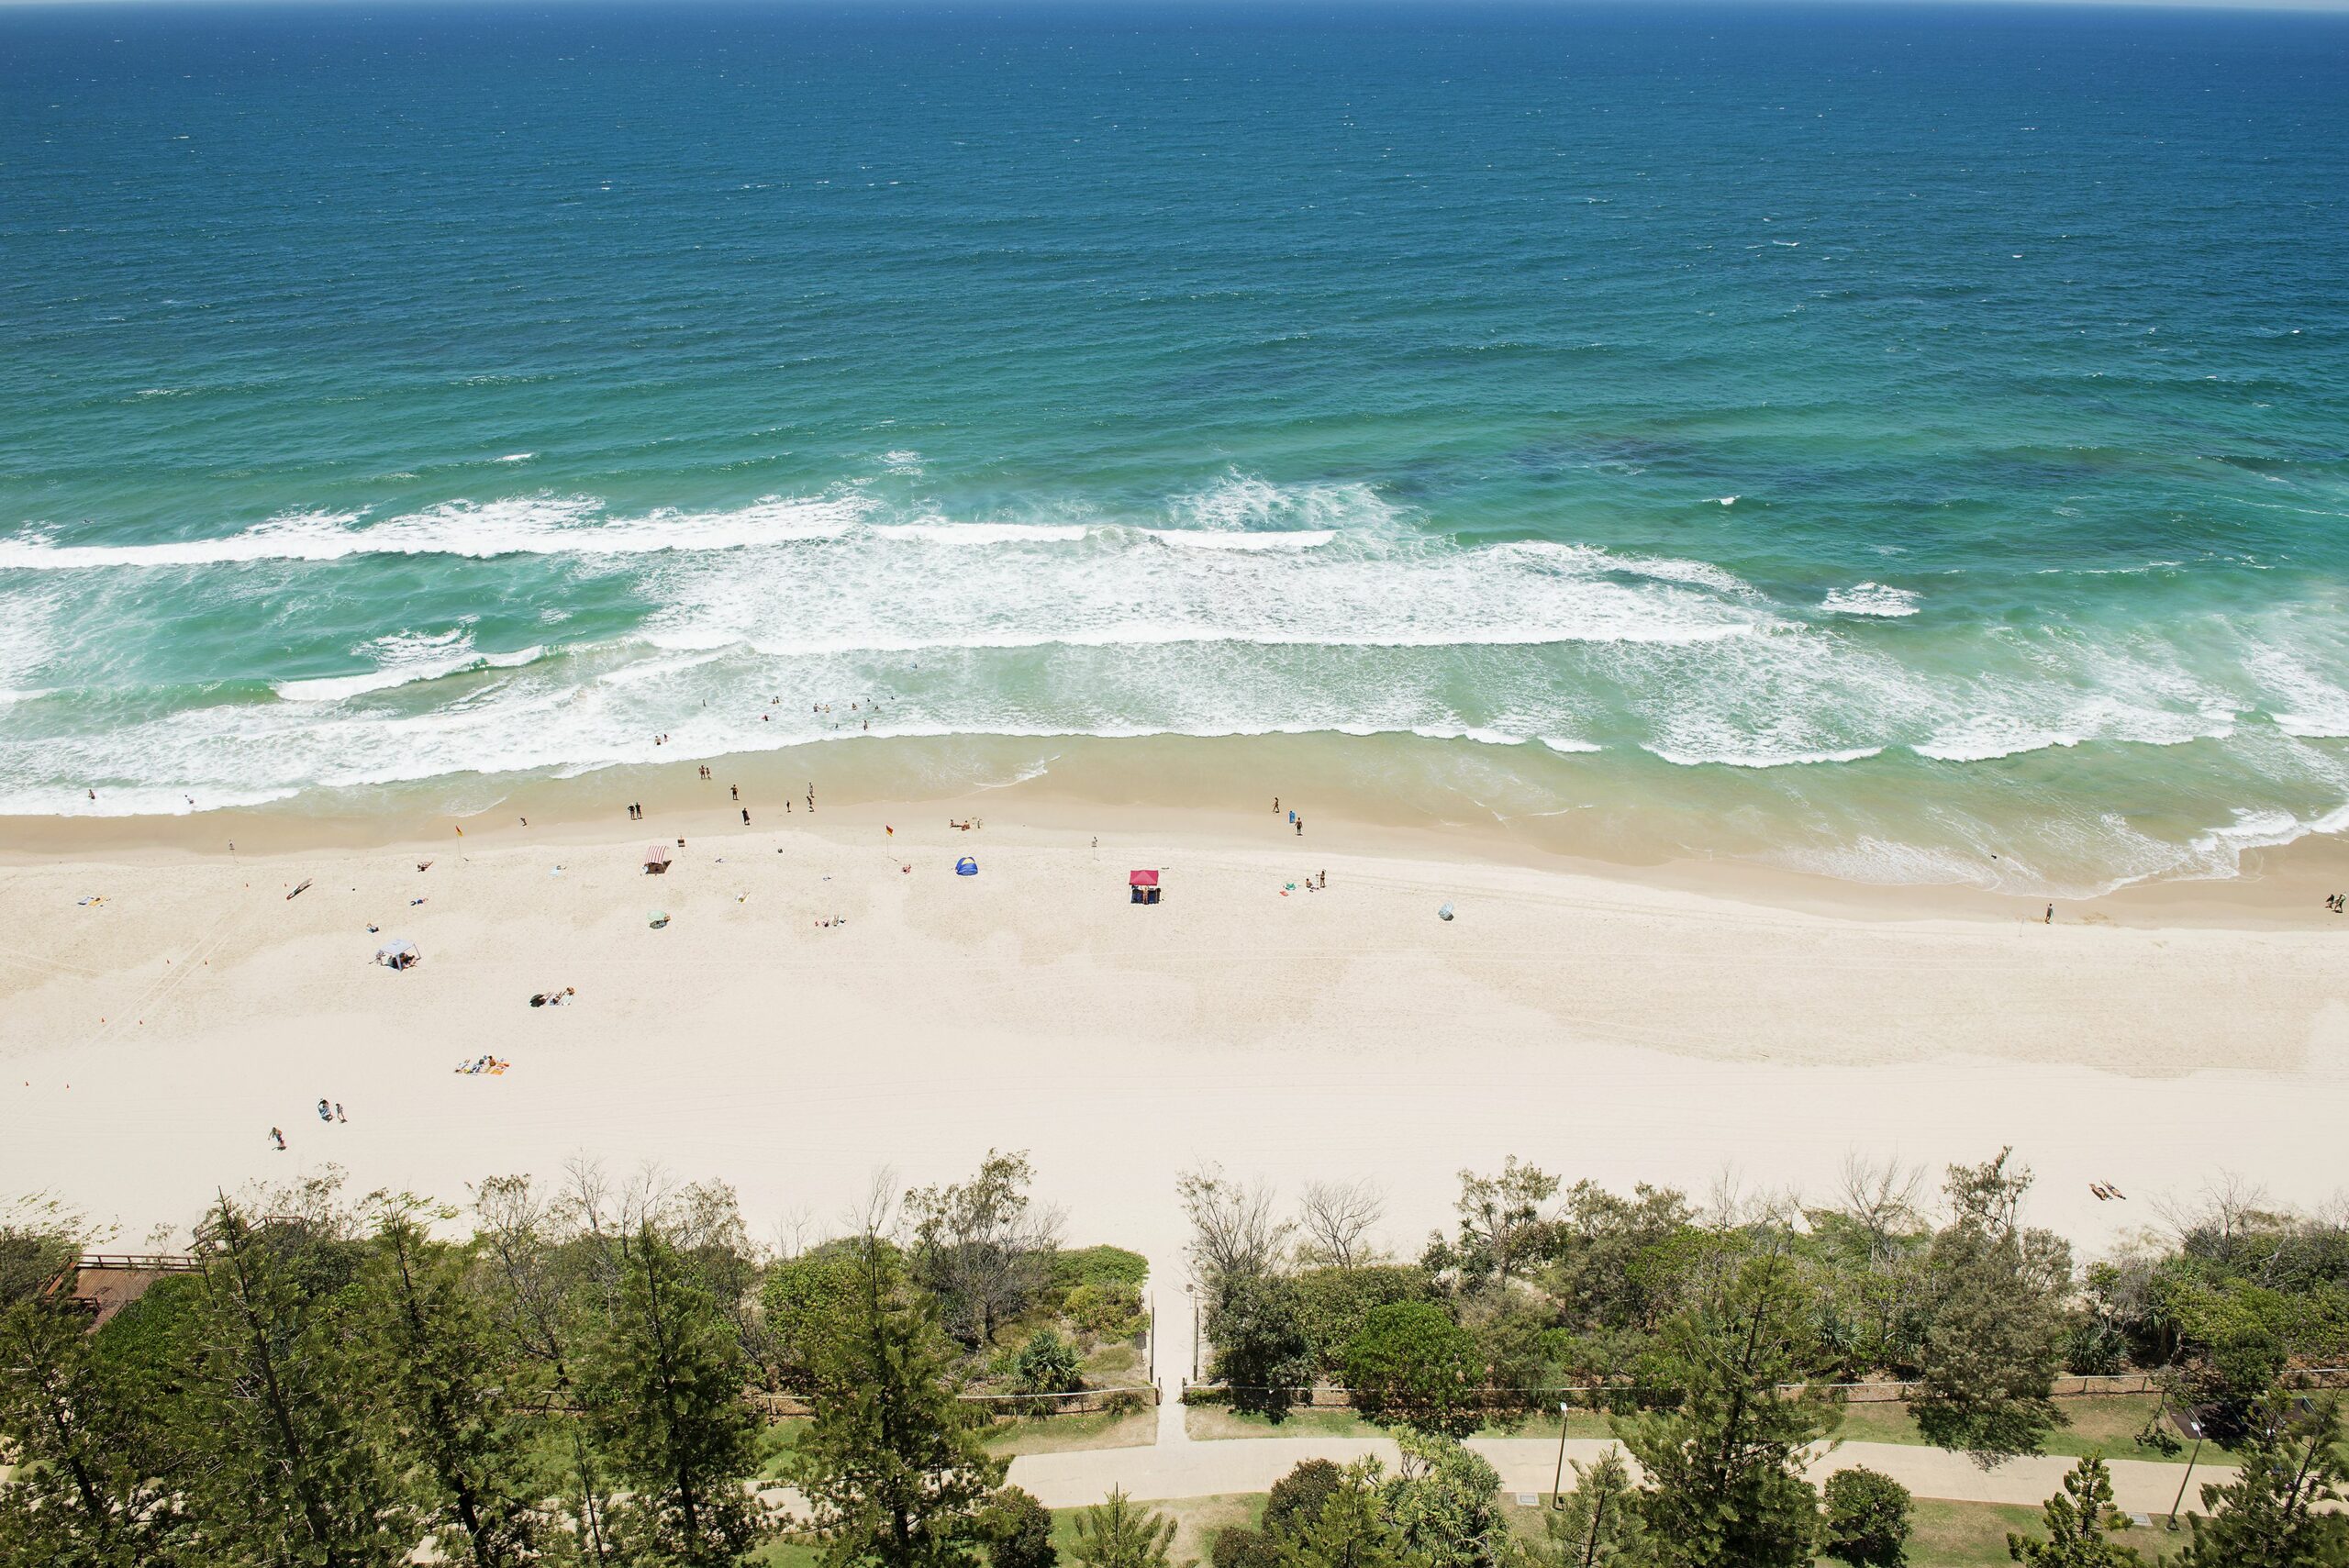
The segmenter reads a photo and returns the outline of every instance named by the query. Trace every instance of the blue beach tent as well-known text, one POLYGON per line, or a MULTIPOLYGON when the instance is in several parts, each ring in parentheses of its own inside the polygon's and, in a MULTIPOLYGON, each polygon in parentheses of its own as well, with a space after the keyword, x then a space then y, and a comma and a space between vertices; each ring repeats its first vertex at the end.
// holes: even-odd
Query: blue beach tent
POLYGON ((975 876, 978 873, 977 863, 974 858, 965 855, 958 860, 955 866, 956 874, 963 876, 975 876))

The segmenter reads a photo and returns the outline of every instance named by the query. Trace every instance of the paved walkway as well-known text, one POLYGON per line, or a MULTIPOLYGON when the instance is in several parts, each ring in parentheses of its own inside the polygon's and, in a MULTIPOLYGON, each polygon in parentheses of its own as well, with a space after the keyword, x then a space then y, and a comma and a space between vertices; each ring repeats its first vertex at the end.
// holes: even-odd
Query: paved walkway
MULTIPOLYGON (((1192 1441, 1186 1436, 1152 1446, 1020 1456, 1011 1465, 1010 1479, 1055 1508, 1097 1502, 1114 1484, 1140 1500, 1264 1491, 1302 1460, 1320 1458, 1344 1462, 1375 1454, 1392 1466, 1398 1454, 1387 1440, 1354 1438, 1242 1439, 1192 1441)), ((2018 1459, 1987 1473, 1965 1457, 1925 1446, 1847 1441, 1813 1461, 1809 1475, 1820 1483, 1835 1471, 1861 1464, 1892 1477, 1923 1498, 2036 1505, 2057 1491, 2075 1461, 2057 1457, 2018 1459)), ((1558 1463, 1559 1445, 1553 1439, 1475 1439, 1468 1445, 1496 1465, 1506 1492, 1549 1493, 1558 1463)), ((2117 1507, 2131 1512, 2166 1514, 2186 1474, 2184 1465, 2145 1461, 2110 1460, 2117 1507)), ((1588 1463, 1610 1445, 1604 1439, 1569 1439, 1565 1459, 1588 1463)), ((2198 1465, 2187 1500, 2193 1504, 2202 1483, 2229 1478, 2226 1467, 2198 1465)), ((1180 1407, 1162 1406, 1161 1434, 1168 1429, 1164 1411, 1180 1407)))

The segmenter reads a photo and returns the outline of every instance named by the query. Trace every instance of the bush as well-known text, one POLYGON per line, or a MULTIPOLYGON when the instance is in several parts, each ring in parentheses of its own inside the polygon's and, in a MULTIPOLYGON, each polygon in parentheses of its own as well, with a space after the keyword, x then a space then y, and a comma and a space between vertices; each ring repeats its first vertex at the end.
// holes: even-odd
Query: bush
POLYGON ((1082 1378, 1075 1350, 1051 1329, 1040 1329, 1014 1359, 1013 1373, 1021 1392, 1030 1394, 1059 1394, 1074 1392, 1082 1387, 1082 1378))
POLYGON ((1075 1329, 1101 1339, 1117 1340, 1130 1339, 1141 1328, 1141 1294, 1138 1288, 1117 1280, 1085 1283, 1067 1292, 1061 1313, 1075 1329))
POLYGON ((1298 1273, 1299 1318, 1319 1370, 1334 1374, 1339 1372, 1345 1345, 1358 1333, 1372 1308, 1398 1302, 1430 1300, 1435 1292, 1426 1271, 1415 1265, 1368 1265, 1351 1269, 1314 1268, 1298 1273))
POLYGON ((1290 1390, 1309 1381, 1313 1374, 1308 1344, 1297 1318, 1297 1293, 1292 1281, 1275 1276, 1246 1276, 1228 1281, 1208 1323, 1215 1376, 1230 1385, 1232 1407, 1282 1419, 1292 1399, 1290 1390))
POLYGON ((1280 1554, 1273 1540, 1261 1531, 1242 1526, 1230 1526, 1220 1530, 1216 1537, 1211 1552, 1211 1568, 1277 1568, 1280 1554))
POLYGON ((1824 1493, 1827 1511, 1825 1550, 1828 1555, 1857 1568, 1898 1568, 1906 1560, 1906 1545, 1910 1530, 1911 1494, 1890 1477, 1858 1466, 1835 1473, 1827 1483, 1824 1493))
POLYGON ((1050 1262, 1049 1288, 1064 1292, 1087 1284, 1125 1284, 1138 1291, 1148 1276, 1148 1260, 1141 1255, 1115 1246, 1098 1246, 1091 1248, 1054 1252, 1050 1262))
POLYGON ((991 1568, 1055 1568, 1058 1553, 1052 1542, 1053 1515, 1039 1499, 1018 1486, 1005 1486, 993 1495, 980 1517, 981 1530, 985 1541, 991 1568))
POLYGON ((1301 1538, 1318 1519, 1326 1502, 1342 1485, 1343 1473, 1334 1462, 1325 1460, 1304 1460, 1272 1487, 1262 1519, 1263 1536, 1273 1543, 1301 1538))
POLYGON ((1390 1304, 1374 1308, 1344 1352, 1344 1372, 1357 1408, 1374 1421, 1397 1423, 1425 1431, 1464 1438, 1481 1425, 1481 1369, 1473 1335, 1453 1321, 1443 1309, 1425 1302, 1390 1304))

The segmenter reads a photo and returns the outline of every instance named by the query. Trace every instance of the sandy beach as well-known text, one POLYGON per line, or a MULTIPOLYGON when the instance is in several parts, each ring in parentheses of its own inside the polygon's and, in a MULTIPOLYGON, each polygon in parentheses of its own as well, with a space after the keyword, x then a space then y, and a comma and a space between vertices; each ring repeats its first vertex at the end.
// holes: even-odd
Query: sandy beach
POLYGON ((794 803, 763 776, 745 828, 724 766, 706 784, 690 766, 651 778, 574 780, 467 817, 387 818, 373 844, 362 825, 264 815, 10 826, 0 878, 1 1192, 52 1194, 132 1240, 183 1229, 211 1190, 341 1165, 358 1188, 406 1188, 462 1202, 467 1182, 585 1157, 733 1182, 755 1227, 823 1226, 884 1165, 916 1182, 954 1177, 992 1147, 1027 1149, 1078 1240, 1114 1240, 1171 1262, 1181 1241, 1174 1174, 1203 1160, 1288 1186, 1315 1176, 1375 1175, 1390 1193, 1389 1241, 1405 1251, 1445 1215, 1456 1169, 1516 1153, 1573 1178, 1825 1192, 1849 1152, 1938 1163, 2015 1146, 2042 1176, 2033 1213, 2094 1251, 2157 1219, 2154 1201, 2235 1172, 2304 1207, 2336 1195, 2349 1103, 2349 959, 2315 889, 2327 866, 2282 864, 2254 882, 2158 887, 2058 909, 1958 890, 1870 889, 1729 865, 1621 868, 1309 807, 1305 838, 1262 802, 1219 810, 1077 799, 1061 778, 946 800, 794 803), (1163 867, 1164 903, 1130 906, 1127 872, 1163 867), (423 963, 398 973, 370 961, 394 937, 417 942, 423 963), (486 1052, 513 1062, 498 1076, 452 1071, 486 1052), (665 877, 640 870, 651 840, 675 856, 665 877), (530 994, 569 986, 566 1006, 533 1009, 530 994), (2129 1202, 2097 1201, 2089 1181, 2117 1183, 2129 1202), (343 1104, 349 1121, 321 1125, 319 1097, 343 1104))

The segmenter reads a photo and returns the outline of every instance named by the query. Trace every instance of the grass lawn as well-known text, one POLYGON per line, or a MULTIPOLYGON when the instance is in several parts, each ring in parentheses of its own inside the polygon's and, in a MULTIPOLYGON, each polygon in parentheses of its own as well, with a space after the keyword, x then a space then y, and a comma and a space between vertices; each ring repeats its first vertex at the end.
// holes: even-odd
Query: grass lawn
MULTIPOLYGON (((2159 1396, 2125 1394, 2056 1400, 2057 1408, 2068 1418, 2070 1424, 2049 1434, 2043 1449, 2049 1455, 2185 1462, 2188 1450, 2168 1454, 2133 1440, 2157 1410, 2159 1396)), ((1847 1405, 1838 1436, 1847 1440, 1924 1445, 1926 1441, 1906 1406, 1890 1402, 1847 1405)), ((2212 1444, 2205 1448, 2205 1458, 2222 1455, 2212 1444)))
POLYGON ((1149 1445, 1155 1440, 1156 1410, 1147 1407, 1140 1410, 1119 1413, 1093 1413, 1020 1418, 987 1428, 984 1440, 991 1452, 1003 1456, 1149 1445))
MULTIPOLYGON (((2159 1406, 2158 1395, 2122 1395, 2070 1398, 2055 1402, 2070 1422, 2049 1435, 2043 1451, 2052 1456, 2139 1460, 2184 1463, 2186 1450, 2171 1455, 2134 1442, 2159 1406)), ((1381 1430, 1345 1408, 1302 1409, 1279 1421, 1219 1407, 1196 1407, 1186 1413, 1192 1437, 1204 1440, 1294 1436, 1377 1436, 1381 1430)), ((1891 1402, 1847 1404, 1837 1436, 1846 1440, 1930 1446, 1905 1405, 1891 1402)), ((1559 1416, 1545 1412, 1530 1415, 1513 1424, 1487 1426, 1480 1436, 1555 1439, 1559 1432, 1559 1416)), ((1607 1416, 1577 1407, 1565 1417, 1569 1437, 1603 1439, 1612 1435, 1607 1416)), ((2205 1458, 2227 1456, 2213 1445, 2205 1449, 2205 1458)))
POLYGON ((1374 1437, 1386 1435, 1384 1431, 1348 1408, 1300 1408, 1276 1422, 1262 1415, 1234 1411, 1223 1406, 1186 1407, 1186 1420, 1191 1438, 1203 1440, 1259 1438, 1374 1437))

